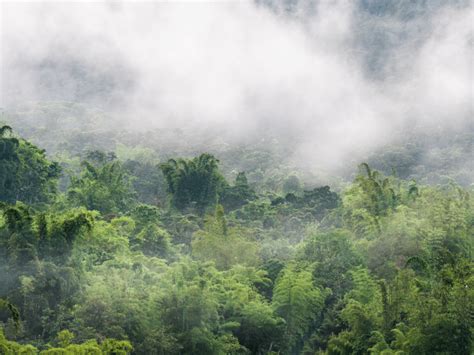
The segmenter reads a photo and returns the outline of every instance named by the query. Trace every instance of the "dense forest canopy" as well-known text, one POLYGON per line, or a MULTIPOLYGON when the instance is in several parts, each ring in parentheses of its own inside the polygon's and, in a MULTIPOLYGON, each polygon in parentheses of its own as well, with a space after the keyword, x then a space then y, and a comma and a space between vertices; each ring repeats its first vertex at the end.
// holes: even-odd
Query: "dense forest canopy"
POLYGON ((0 342, 3 353, 48 354, 278 354, 396 354, 468 354, 473 350, 474 274, 473 270, 474 214, 471 189, 452 182, 430 186, 384 174, 363 163, 351 183, 336 192, 327 186, 306 188, 294 171, 273 186, 264 181, 249 183, 245 173, 224 172, 218 159, 207 152, 190 159, 178 157, 162 161, 147 149, 133 155, 133 149, 120 146, 116 152, 88 151, 81 155, 53 163, 42 151, 6 126, 2 128, 2 166, 36 160, 26 168, 7 169, 9 185, 2 185, 0 232, 2 282, 0 286, 2 324, 0 342), (36 194, 17 193, 12 201, 10 186, 22 186, 29 178, 36 194), (226 180, 228 174, 236 176, 233 182, 226 180), (64 181, 57 189, 60 172, 64 181), (128 150, 126 161, 119 156, 128 150))
POLYGON ((474 355, 474 140, 472 73, 472 4, 464 0, 357 0, 351 1, 257 0, 250 2, 2 2, 0 113, 0 354, 57 355, 264 355, 474 355))

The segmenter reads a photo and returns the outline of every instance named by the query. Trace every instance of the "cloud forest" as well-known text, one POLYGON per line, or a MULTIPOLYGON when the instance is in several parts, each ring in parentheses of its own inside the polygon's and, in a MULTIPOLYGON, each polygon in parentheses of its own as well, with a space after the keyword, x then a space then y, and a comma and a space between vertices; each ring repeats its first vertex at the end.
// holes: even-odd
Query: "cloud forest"
POLYGON ((0 355, 470 355, 474 353, 474 145, 473 4, 467 0, 324 0, 186 1, 2 1, 0 9, 0 355))

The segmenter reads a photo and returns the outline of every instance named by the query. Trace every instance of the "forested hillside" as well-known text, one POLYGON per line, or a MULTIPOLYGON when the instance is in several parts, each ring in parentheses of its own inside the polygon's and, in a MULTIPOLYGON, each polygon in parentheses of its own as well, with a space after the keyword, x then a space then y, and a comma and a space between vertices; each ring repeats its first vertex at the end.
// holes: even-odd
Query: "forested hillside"
POLYGON ((240 163, 255 160, 262 171, 260 180, 255 178, 257 171, 252 171, 252 183, 241 165, 232 167, 228 152, 225 169, 217 156, 205 152, 193 157, 160 158, 160 151, 116 142, 114 151, 90 150, 70 140, 68 147, 49 145, 56 153, 54 162, 42 149, 24 139, 8 126, 1 128, 1 210, 0 229, 1 271, 0 296, 2 300, 0 350, 4 354, 362 354, 469 354, 473 348, 474 281, 473 253, 474 212, 471 187, 462 187, 453 181, 433 186, 384 174, 363 163, 355 170, 355 179, 336 190, 327 186, 306 186, 290 168, 280 167, 271 153, 254 148, 240 163))
POLYGON ((215 1, 49 0, 22 1, 0 0, 0 355, 474 355, 474 140, 473 3, 469 0, 222 0, 215 1))

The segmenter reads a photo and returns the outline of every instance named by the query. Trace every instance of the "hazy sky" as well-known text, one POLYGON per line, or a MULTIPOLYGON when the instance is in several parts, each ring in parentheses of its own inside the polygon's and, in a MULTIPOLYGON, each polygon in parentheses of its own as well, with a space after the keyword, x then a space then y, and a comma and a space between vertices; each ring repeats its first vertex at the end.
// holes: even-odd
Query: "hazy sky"
POLYGON ((425 1, 326 1, 315 2, 196 2, 1 2, 1 82, 0 105, 7 108, 29 100, 55 100, 82 101, 102 107, 136 127, 216 127, 232 137, 243 137, 260 132, 269 132, 293 142, 298 156, 322 164, 345 159, 361 148, 372 148, 390 140, 394 131, 407 126, 462 127, 473 119, 473 10, 469 2, 425 1))

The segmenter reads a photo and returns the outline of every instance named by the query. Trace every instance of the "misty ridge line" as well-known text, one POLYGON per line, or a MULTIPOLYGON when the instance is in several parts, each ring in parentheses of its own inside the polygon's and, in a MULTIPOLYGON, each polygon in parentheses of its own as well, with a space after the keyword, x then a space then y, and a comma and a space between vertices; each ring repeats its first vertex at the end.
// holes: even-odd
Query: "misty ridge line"
POLYGON ((384 14, 373 14, 362 7, 363 2, 331 1, 301 2, 260 2, 184 3, 180 2, 2 3, 1 107, 9 108, 27 101, 66 101, 83 102, 101 107, 117 122, 132 129, 147 130, 152 128, 171 129, 183 127, 215 131, 234 141, 270 134, 291 143, 292 158, 297 162, 333 169, 394 139, 404 130, 452 129, 461 131, 472 123, 473 105, 472 7, 466 2, 444 2, 409 16, 403 13, 406 7, 402 0, 397 7, 384 14))

